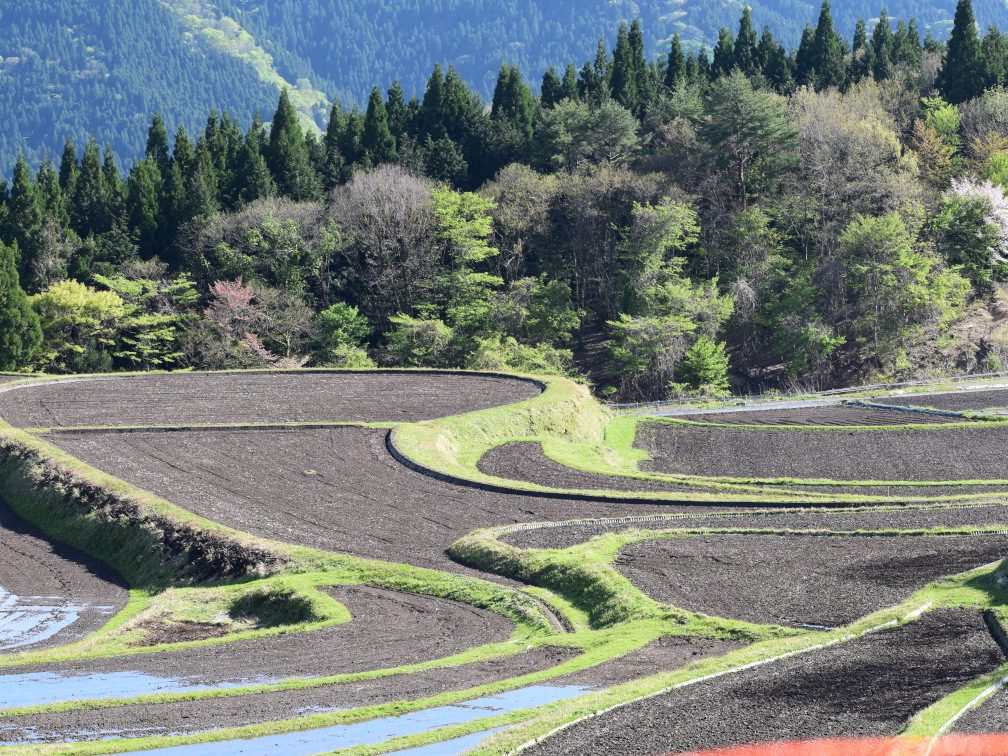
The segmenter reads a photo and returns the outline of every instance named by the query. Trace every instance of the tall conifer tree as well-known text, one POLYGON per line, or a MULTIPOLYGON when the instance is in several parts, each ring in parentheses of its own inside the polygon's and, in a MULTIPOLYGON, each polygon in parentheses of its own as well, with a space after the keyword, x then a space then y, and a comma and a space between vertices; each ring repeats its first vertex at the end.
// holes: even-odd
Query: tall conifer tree
POLYGON ((749 6, 745 6, 740 21, 739 33, 735 40, 734 49, 734 62, 745 75, 750 76, 756 72, 756 59, 757 35, 753 28, 751 12, 749 6))
POLYGON ((31 307, 27 297, 20 285, 16 261, 16 248, 7 246, 0 242, 0 370, 12 371, 29 363, 35 351, 41 343, 42 335, 38 316, 31 307))
POLYGON ((727 27, 721 27, 719 34, 719 39, 714 49, 714 55, 712 67, 712 73, 716 77, 729 75, 735 64, 734 53, 734 39, 730 31, 727 27))
POLYGON ((629 110, 634 110, 637 104, 637 90, 636 73, 633 57, 633 51, 630 44, 627 26, 624 21, 620 26, 618 32, 616 46, 613 53, 612 64, 609 79, 610 91, 614 99, 629 110))
POLYGON ((816 74, 816 82, 817 88, 838 87, 843 83, 845 77, 843 52, 839 36, 834 27, 829 0, 823 0, 818 21, 814 34, 812 54, 813 64, 816 74))
POLYGON ((61 159, 59 171, 59 182, 65 196, 73 193, 72 192, 79 166, 77 154, 72 138, 67 137, 61 159))
POLYGON ((92 234, 101 234, 111 226, 108 211, 108 192, 107 181, 101 161, 101 154, 94 134, 92 134, 85 148, 74 190, 71 217, 73 228, 83 240, 92 234))
POLYGON ((385 107, 387 114, 389 130, 398 145, 407 133, 408 127, 408 110, 403 90, 397 78, 387 92, 385 107))
POLYGON ((156 111, 149 129, 146 147, 146 155, 153 159, 163 178, 166 174, 169 166, 169 154, 167 130, 160 111, 156 111))
POLYGON ((563 99, 562 84, 555 67, 551 65, 548 70, 544 73, 540 91, 540 103, 543 108, 551 108, 563 99))
POLYGON ((578 92, 577 71, 573 63, 568 63, 564 73, 562 84, 562 99, 570 99, 574 101, 578 99, 578 92))
POLYGON ((363 143, 372 165, 395 160, 396 156, 396 141, 389 129, 387 112, 378 86, 374 86, 371 92, 364 122, 363 143))
POLYGON ((981 44, 976 31, 974 16, 970 0, 959 0, 955 14, 953 28, 949 38, 943 66, 938 78, 938 86, 945 100, 953 104, 958 104, 977 96, 982 92, 983 82, 981 44))
POLYGON ((665 77, 665 85, 668 90, 674 91, 683 84, 687 75, 685 59, 678 32, 673 37, 669 54, 665 77))
POLYGON ((310 162, 307 146, 296 112, 291 102, 286 87, 281 93, 276 112, 271 126, 267 162, 280 192, 296 201, 315 200, 321 195, 321 186, 317 175, 310 162))

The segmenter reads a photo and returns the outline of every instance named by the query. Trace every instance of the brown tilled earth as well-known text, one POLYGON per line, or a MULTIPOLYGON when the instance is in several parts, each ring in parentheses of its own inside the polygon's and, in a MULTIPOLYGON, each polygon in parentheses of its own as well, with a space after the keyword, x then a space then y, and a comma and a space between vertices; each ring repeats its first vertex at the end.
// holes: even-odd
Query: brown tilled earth
POLYGON ((733 428, 646 422, 640 425, 634 445, 651 453, 652 461, 641 463, 641 467, 660 472, 712 476, 773 478, 782 477, 841 480, 908 481, 995 480, 1008 478, 1003 451, 1008 441, 1008 426, 945 427, 938 425, 933 428, 876 430, 848 429, 829 430, 733 428))
POLYGON ((503 444, 489 449, 478 461, 478 469, 487 474, 510 480, 523 481, 556 489, 593 491, 664 492, 681 493, 701 490, 685 486, 581 471, 558 463, 545 456, 540 443, 516 441, 503 444))
MULTIPOLYGON (((507 523, 678 511, 684 508, 655 503, 580 502, 486 492, 433 480, 398 464, 385 449, 385 430, 354 427, 279 431, 207 431, 58 434, 48 440, 78 458, 206 518, 252 534, 301 545, 413 565, 481 575, 453 562, 444 552, 453 542, 477 528, 507 523)), ((705 511, 688 505, 687 511, 705 511)))
POLYGON ((951 416, 837 405, 820 407, 711 412, 705 413, 690 413, 674 416, 678 419, 699 423, 751 425, 826 426, 897 426, 915 424, 941 424, 965 421, 961 418, 951 416))
POLYGON ((344 422, 419 421, 513 403, 539 395, 539 387, 528 381, 452 372, 398 371, 372 373, 293 371, 268 372, 188 373, 117 376, 67 380, 0 389, 0 417, 16 427, 37 428, 305 422, 344 422))
POLYGON ((915 393, 878 397, 872 400, 878 403, 896 406, 908 406, 930 408, 959 412, 971 410, 979 410, 1008 407, 1008 387, 987 389, 966 389, 935 393, 915 393))
POLYGON ((839 627, 871 613, 900 603, 915 591, 941 576, 956 574, 1000 560, 1008 551, 1008 536, 911 537, 745 536, 714 535, 679 538, 659 538, 630 544, 621 550, 616 567, 639 588, 660 602, 703 613, 764 624, 839 627))
POLYGON ((914 713, 1003 664, 1005 657, 991 638, 979 613, 965 610, 935 610, 920 619, 827 648, 686 686, 661 696, 637 702, 577 724, 526 752, 538 756, 562 754, 619 754, 627 756, 676 753, 751 743, 832 737, 887 736, 894 734, 914 713))
POLYGON ((1003 733, 1008 731, 1008 695, 1002 687, 1001 691, 995 693, 980 705, 966 712, 951 728, 952 732, 968 734, 1003 733))
POLYGON ((667 521, 604 525, 578 524, 522 530, 502 534, 499 539, 518 548, 529 549, 562 549, 578 545, 597 535, 624 531, 631 528, 647 530, 676 529, 753 529, 757 530, 843 532, 862 530, 880 531, 943 528, 985 528, 1008 525, 1008 507, 1002 504, 984 504, 922 509, 905 508, 893 509, 869 509, 850 511, 810 510, 791 510, 733 512, 706 515, 698 514, 667 521))

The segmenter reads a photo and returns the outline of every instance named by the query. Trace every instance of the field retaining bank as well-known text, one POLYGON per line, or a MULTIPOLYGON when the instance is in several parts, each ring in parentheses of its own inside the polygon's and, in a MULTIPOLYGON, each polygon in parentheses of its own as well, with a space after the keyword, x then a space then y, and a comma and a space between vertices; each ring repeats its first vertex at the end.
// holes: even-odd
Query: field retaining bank
POLYGON ((38 525, 51 537, 93 555, 112 566, 135 586, 178 584, 274 573, 283 567, 290 556, 279 545, 243 538, 237 533, 195 517, 122 484, 104 474, 73 461, 51 447, 23 433, 10 429, 0 432, 0 495, 22 516, 38 525))

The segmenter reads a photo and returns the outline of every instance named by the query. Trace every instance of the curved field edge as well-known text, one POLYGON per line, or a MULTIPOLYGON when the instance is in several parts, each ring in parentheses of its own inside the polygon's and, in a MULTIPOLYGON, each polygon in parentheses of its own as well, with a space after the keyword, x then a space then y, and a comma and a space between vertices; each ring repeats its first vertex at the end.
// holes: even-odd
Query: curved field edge
MULTIPOLYGON (((349 756, 383 753, 447 740, 463 735, 511 725, 509 730, 489 737, 469 753, 490 754, 514 753, 517 747, 577 720, 642 697, 655 695, 674 686, 701 681, 708 676, 725 674, 775 660, 783 656, 811 652, 892 625, 911 622, 933 609, 952 606, 985 608, 1002 599, 994 578, 995 564, 932 583, 897 606, 877 612, 833 632, 802 632, 782 637, 767 637, 741 649, 704 659, 679 668, 537 708, 526 709, 367 746, 360 746, 339 751, 349 756)), ((11 753, 112 753, 192 743, 208 743, 352 723, 455 703, 540 682, 628 653, 665 634, 676 633, 675 623, 642 620, 622 624, 604 631, 588 632, 549 641, 583 648, 585 653, 554 668, 470 689, 415 701, 404 701, 345 711, 315 715, 231 729, 167 738, 150 738, 31 747, 11 747, 11 753)))
MULTIPOLYGON (((908 722, 901 733, 909 737, 935 738, 945 733, 960 718, 970 711, 984 705, 995 694, 1008 683, 1008 662, 995 670, 978 678, 971 683, 941 699, 920 712, 908 722)), ((1008 635, 1004 629, 1008 624, 1008 606, 1002 605, 985 610, 984 618, 992 635, 1004 653, 1008 656, 1008 635)), ((1003 561, 993 574, 994 583, 1000 588, 1004 586, 1006 579, 1006 565, 1003 561)))
MULTIPOLYGON (((996 563, 935 581, 919 590, 898 605, 871 614, 845 627, 829 632, 810 631, 791 636, 770 638, 722 656, 705 659, 680 669, 664 672, 573 699, 514 728, 491 736, 467 753, 482 756, 512 756, 580 721, 643 698, 656 696, 673 688, 701 680, 707 676, 733 673, 789 655, 814 652, 826 646, 848 641, 883 628, 914 621, 932 610, 951 607, 983 610, 1003 607, 1008 596, 1001 588, 1002 563, 996 563)), ((946 712, 987 680, 986 676, 922 712, 907 724, 915 736, 928 735, 928 730, 915 724, 941 704, 946 712)))
MULTIPOLYGON (((169 737, 157 736, 111 741, 15 746, 4 749, 13 753, 112 753, 195 743, 209 743, 307 730, 366 721, 382 717, 395 716, 497 694, 552 680, 636 651, 674 630, 665 624, 653 622, 570 636, 541 639, 529 645, 555 645, 579 649, 581 653, 554 667, 480 685, 469 689, 445 693, 421 699, 399 701, 238 727, 169 737)), ((390 670, 359 673, 331 678, 317 678, 275 686, 261 685, 238 689, 176 694, 156 694, 129 699, 75 701, 52 705, 3 710, 4 717, 87 708, 110 708, 131 704, 162 703, 180 700, 203 700, 261 692, 328 685, 395 674, 407 674, 438 666, 453 666, 473 661, 473 651, 447 660, 428 662, 390 670)), ((394 751, 410 746, 437 742, 503 725, 510 725, 554 709, 559 704, 549 704, 542 707, 525 709, 455 727, 443 728, 376 744, 340 750, 348 754, 394 751)), ((479 657, 484 658, 525 651, 526 645, 515 646, 513 641, 494 645, 495 654, 479 657)))
MULTIPOLYGON (((729 636, 752 639, 771 634, 793 634, 793 629, 717 618, 660 603, 639 589, 614 566, 621 549, 635 542, 657 539, 703 537, 714 535, 758 535, 769 536, 798 535, 819 537, 836 536, 916 536, 949 537, 1002 532, 1002 527, 944 527, 896 530, 864 530, 741 528, 692 528, 683 526, 655 529, 653 524, 666 518, 656 515, 647 517, 647 527, 636 526, 629 520, 624 530, 596 535, 583 543, 563 549, 522 549, 500 540, 499 536, 512 531, 511 527, 479 529, 456 541, 448 550, 452 558, 464 564, 540 587, 559 594, 584 615, 589 627, 606 627, 626 622, 653 618, 693 627, 702 634, 723 633, 729 636)), ((677 515, 667 517, 670 526, 678 521, 677 515)))
MULTIPOLYGON (((962 488, 976 486, 1008 486, 1007 479, 919 480, 894 480, 776 477, 740 477, 676 474, 639 470, 638 463, 649 459, 648 451, 633 446, 638 425, 643 422, 694 427, 723 428, 762 431, 841 433, 875 431, 951 432, 977 426, 976 422, 868 426, 750 425, 703 423, 677 418, 619 415, 606 426, 602 443, 591 449, 556 438, 525 438, 500 441, 497 445, 513 440, 540 442, 545 456, 555 463, 581 471, 634 480, 709 489, 717 500, 726 500, 717 493, 730 493, 733 501, 757 501, 764 502, 794 500, 853 503, 898 498, 887 495, 820 493, 808 490, 821 487, 838 488, 891 488, 912 490, 916 488, 962 488), (807 490, 788 490, 791 486, 807 490)), ((976 494, 914 497, 900 496, 899 501, 939 502, 970 498, 988 498, 997 494, 976 494)), ((646 499, 665 498, 690 499, 692 495, 633 492, 620 492, 620 496, 646 499)), ((1006 424, 1007 418, 999 418, 984 425, 1006 424)))
MULTIPOLYGON (((450 482, 494 491, 624 501, 663 501, 693 503, 759 503, 856 504, 881 500, 922 503, 996 499, 997 493, 951 493, 944 495, 912 496, 913 489, 931 487, 952 489, 983 485, 1008 486, 1008 480, 916 481, 843 481, 826 479, 772 478, 739 478, 666 474, 638 470, 638 463, 649 458, 647 451, 633 447, 638 423, 657 419, 662 422, 701 425, 687 421, 631 415, 617 415, 594 399, 587 388, 565 378, 515 374, 547 386, 541 395, 514 404, 437 419, 399 425, 389 433, 389 449, 400 461, 422 473, 450 482), (478 468, 479 459, 492 448, 513 442, 539 442, 547 459, 579 471, 613 477, 696 488, 697 492, 625 491, 610 489, 575 489, 548 487, 527 481, 489 475, 478 468), (897 493, 849 493, 791 490, 790 486, 844 488, 869 487, 895 489, 897 493)), ((975 426, 975 421, 942 425, 914 425, 910 427, 924 431, 975 426)), ((840 432, 834 426, 801 427, 805 429, 840 432)), ((904 429, 909 426, 877 426, 874 430, 904 429)), ((791 425, 779 429, 797 430, 791 425)))
MULTIPOLYGON (((515 637, 526 638, 552 635, 555 631, 535 599, 514 589, 478 579, 290 545, 246 534, 206 520, 85 464, 22 430, 0 427, 0 494, 18 514, 41 528, 49 538, 67 544, 101 560, 119 572, 132 588, 129 604, 94 635, 77 643, 49 650, 0 656, 0 667, 35 661, 163 650, 164 646, 139 649, 126 647, 127 624, 156 603, 158 597, 171 588, 209 588, 237 584, 271 590, 271 578, 289 575, 295 586, 286 596, 324 604, 314 589, 320 585, 369 583, 377 586, 461 601, 505 616, 516 624, 515 637)), ((285 631, 283 627, 234 633, 221 638, 190 643, 214 643, 285 631)), ((331 622, 336 614, 332 608, 320 610, 321 622, 331 622)), ((318 628, 318 622, 298 623, 286 630, 318 628)))

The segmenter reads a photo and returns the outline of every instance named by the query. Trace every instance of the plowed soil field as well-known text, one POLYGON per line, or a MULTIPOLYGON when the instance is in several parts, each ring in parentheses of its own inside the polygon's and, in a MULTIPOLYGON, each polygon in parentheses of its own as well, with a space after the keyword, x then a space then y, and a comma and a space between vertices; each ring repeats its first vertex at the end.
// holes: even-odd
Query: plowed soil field
POLYGON ((658 697, 637 702, 579 723, 526 752, 537 756, 565 754, 620 754, 624 756, 677 753, 732 745, 830 737, 885 736, 893 735, 913 714, 1004 662, 1003 654, 991 638, 978 612, 937 610, 916 621, 880 631, 828 648, 684 687, 658 697))
POLYGON ((1000 560, 1008 551, 1008 536, 910 537, 748 536, 719 535, 653 539, 632 544, 622 549, 616 565, 636 586, 659 601, 695 611, 759 623, 837 627, 897 603, 938 577, 959 573, 1000 560))
POLYGON ((184 373, 102 377, 43 382, 0 390, 0 417, 15 426, 36 428, 309 422, 345 422, 416 421, 509 404, 538 395, 541 389, 531 381, 454 372, 418 371, 362 372, 256 371, 228 373, 184 373))
POLYGON ((653 461, 640 465, 660 472, 712 476, 774 478, 783 477, 842 480, 907 481, 995 480, 1008 478, 1003 452, 1008 440, 1008 427, 988 426, 922 429, 866 430, 822 430, 697 427, 678 424, 649 422, 640 424, 634 445, 652 454, 653 461))
MULTIPOLYGON (((385 430, 353 427, 280 431, 230 430, 53 435, 50 440, 74 456, 208 519, 260 536, 361 556, 457 571, 465 570, 443 553, 457 539, 477 528, 509 523, 626 514, 628 504, 579 502, 491 493, 430 479, 397 463, 385 449, 385 430)), ((630 506, 636 514, 672 511, 669 505, 643 503, 630 506)))

